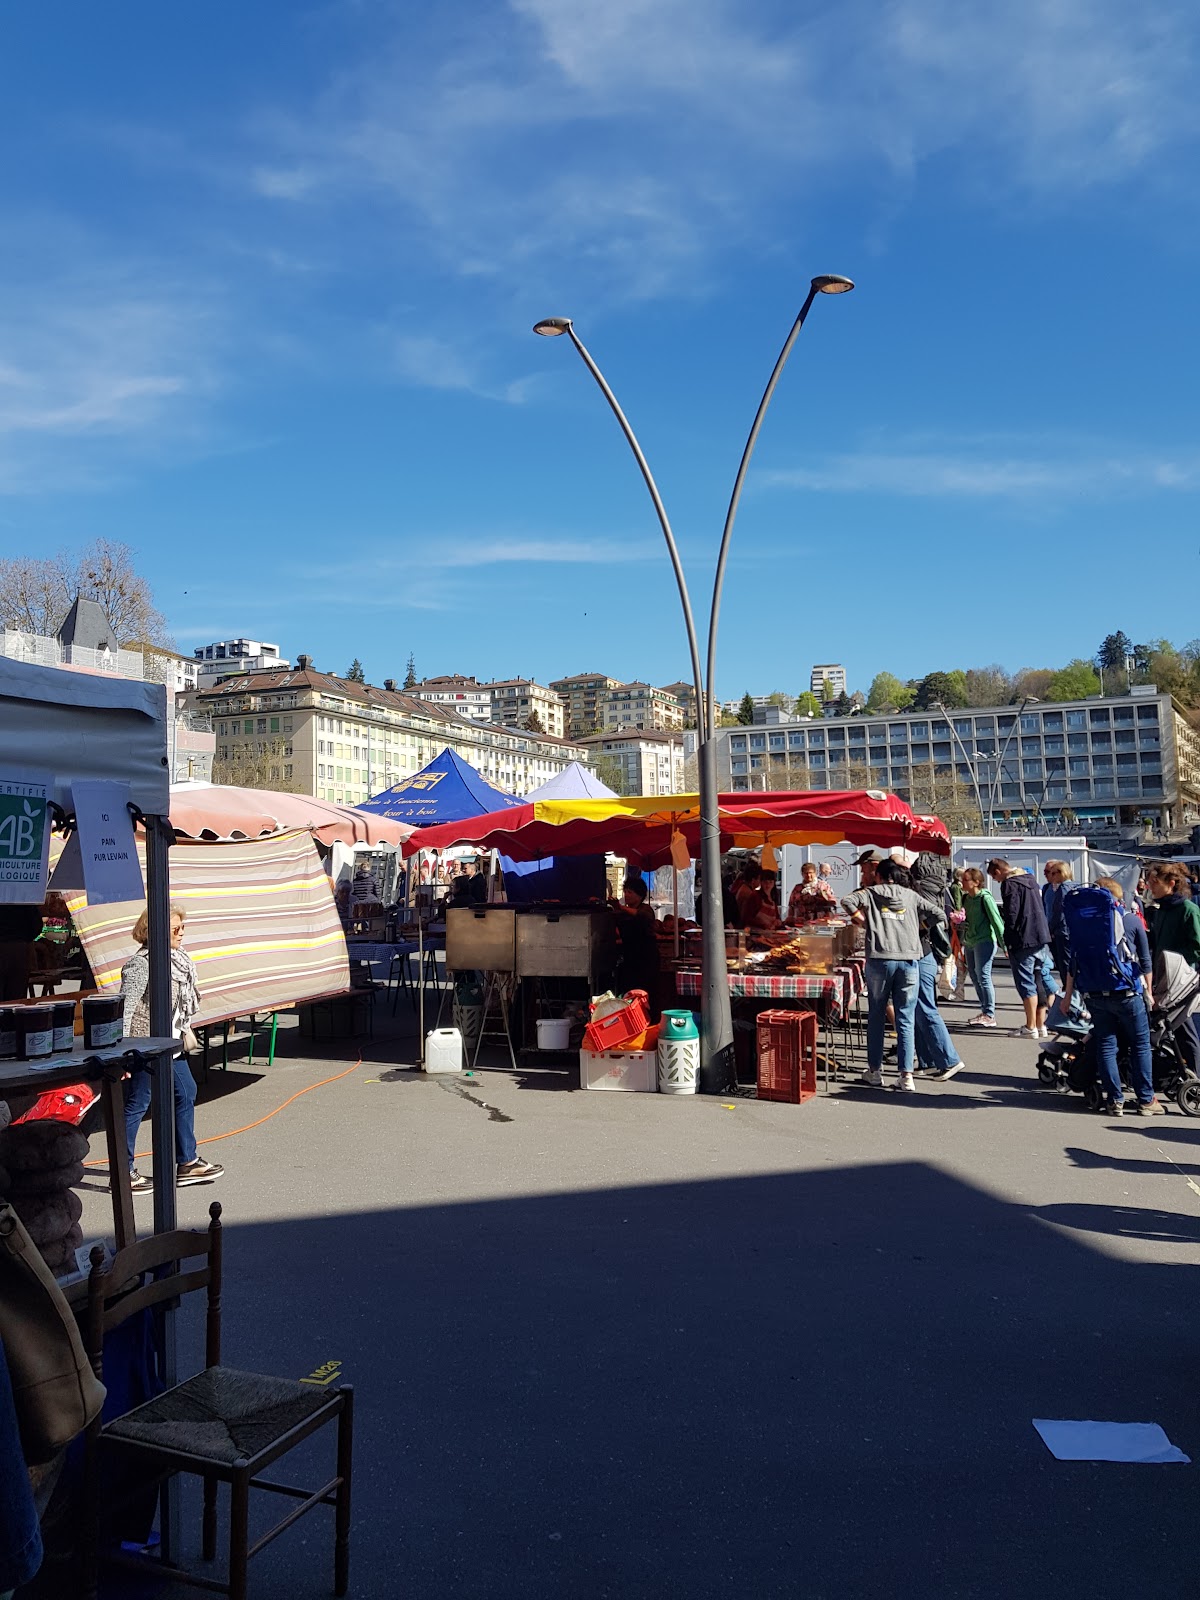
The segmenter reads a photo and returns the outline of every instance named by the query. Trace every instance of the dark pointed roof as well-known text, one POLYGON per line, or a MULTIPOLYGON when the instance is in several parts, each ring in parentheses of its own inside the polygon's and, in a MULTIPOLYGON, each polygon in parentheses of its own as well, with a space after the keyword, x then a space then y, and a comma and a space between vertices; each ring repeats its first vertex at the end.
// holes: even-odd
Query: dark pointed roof
POLYGON ((57 633, 58 642, 65 647, 79 647, 91 649, 99 649, 105 646, 115 650, 118 646, 102 606, 96 601, 81 597, 77 597, 57 633))

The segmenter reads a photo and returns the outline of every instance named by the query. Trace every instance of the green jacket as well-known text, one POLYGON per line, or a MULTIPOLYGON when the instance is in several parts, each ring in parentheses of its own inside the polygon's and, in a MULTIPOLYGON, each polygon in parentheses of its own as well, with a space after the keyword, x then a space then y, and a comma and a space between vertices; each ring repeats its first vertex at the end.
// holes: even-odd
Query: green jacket
POLYGON ((1193 967, 1200 967, 1200 907, 1193 901, 1174 894, 1158 900, 1153 916, 1148 919, 1150 936, 1154 953, 1174 952, 1180 955, 1193 967))
POLYGON ((993 940, 1003 948, 1004 936, 1003 918, 994 898, 985 888, 979 895, 964 893, 963 903, 966 919, 963 925, 962 941, 967 947, 993 940))

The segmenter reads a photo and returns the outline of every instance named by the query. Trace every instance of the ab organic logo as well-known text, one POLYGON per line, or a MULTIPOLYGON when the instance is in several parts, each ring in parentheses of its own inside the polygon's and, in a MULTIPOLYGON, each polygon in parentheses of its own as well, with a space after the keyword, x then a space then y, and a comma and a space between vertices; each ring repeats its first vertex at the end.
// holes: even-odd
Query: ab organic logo
POLYGON ((0 853, 18 861, 35 858, 40 861, 46 803, 15 796, 0 796, 0 853))

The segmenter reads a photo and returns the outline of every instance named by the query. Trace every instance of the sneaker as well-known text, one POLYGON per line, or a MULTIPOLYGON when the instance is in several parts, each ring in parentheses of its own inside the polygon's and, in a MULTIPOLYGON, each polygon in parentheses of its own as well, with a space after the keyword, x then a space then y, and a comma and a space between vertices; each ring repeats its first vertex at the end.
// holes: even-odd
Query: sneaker
POLYGON ((942 1071, 935 1073, 936 1081, 942 1082, 947 1081, 954 1077, 958 1072, 962 1070, 964 1063, 960 1060, 952 1064, 942 1071))
POLYGON ((1166 1108, 1156 1097, 1149 1102, 1139 1102, 1137 1108, 1138 1115, 1143 1116, 1166 1115, 1166 1108))
POLYGON ((1123 1117, 1124 1109, 1124 1105, 1123 1101, 1115 1101, 1108 1103, 1105 1107, 1105 1114, 1116 1117, 1123 1117))
POLYGON ((995 1028, 997 1025, 995 1016, 983 1014, 978 1020, 978 1025, 984 1027, 991 1028, 995 1028))
POLYGON ((1035 1026, 1024 1026, 1010 1031, 1010 1036, 1014 1037, 1029 1038, 1036 1039, 1040 1038, 1040 1030, 1035 1026))
POLYGON ((918 1065, 914 1070, 913 1076, 933 1078, 939 1076, 939 1069, 931 1065, 918 1065))
POLYGON ((910 1073, 900 1073, 897 1081, 892 1087, 895 1092, 915 1092, 914 1074, 910 1073))
POLYGON ((153 1181, 151 1177, 142 1175, 135 1168, 130 1175, 130 1188, 133 1193, 151 1192, 153 1188, 153 1181))
POLYGON ((214 1181, 224 1173, 223 1167, 217 1164, 211 1164, 199 1158, 191 1163, 180 1165, 177 1169, 177 1187, 181 1187, 207 1183, 214 1181))
POLYGON ((878 1070, 868 1070, 853 1081, 860 1085, 878 1088, 883 1086, 882 1072, 878 1070))

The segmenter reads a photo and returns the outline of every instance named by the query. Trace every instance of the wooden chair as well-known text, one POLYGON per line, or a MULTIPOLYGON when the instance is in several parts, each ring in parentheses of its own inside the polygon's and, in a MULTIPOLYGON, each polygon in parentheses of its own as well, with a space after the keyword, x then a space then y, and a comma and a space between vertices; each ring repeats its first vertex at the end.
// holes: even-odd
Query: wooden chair
POLYGON ((104 1336, 131 1316, 201 1288, 207 1289, 206 1369, 109 1423, 94 1422, 86 1437, 81 1591, 86 1600, 94 1600, 99 1569, 100 1487, 101 1455, 118 1450, 123 1464, 145 1465, 146 1475, 161 1484, 176 1473, 191 1473, 203 1478, 202 1559, 212 1561, 216 1556, 218 1483, 231 1484, 229 1570, 225 1583, 191 1574, 156 1558, 112 1554, 105 1558, 158 1576, 246 1600, 248 1560, 315 1505, 335 1507, 334 1593, 344 1596, 348 1583, 351 1488, 353 1392, 349 1385, 329 1391, 297 1381, 244 1372, 221 1365, 222 1228, 220 1203, 212 1203, 208 1230, 180 1230, 153 1236, 117 1252, 106 1271, 102 1246, 94 1248, 88 1285, 87 1346, 92 1367, 101 1380, 104 1336), (323 1426, 337 1419, 337 1474, 315 1491, 267 1480, 260 1473, 323 1426), (275 1526, 251 1546, 249 1542, 249 1493, 254 1487, 301 1501, 275 1526), (182 1263, 198 1259, 200 1264, 184 1271, 182 1263))

